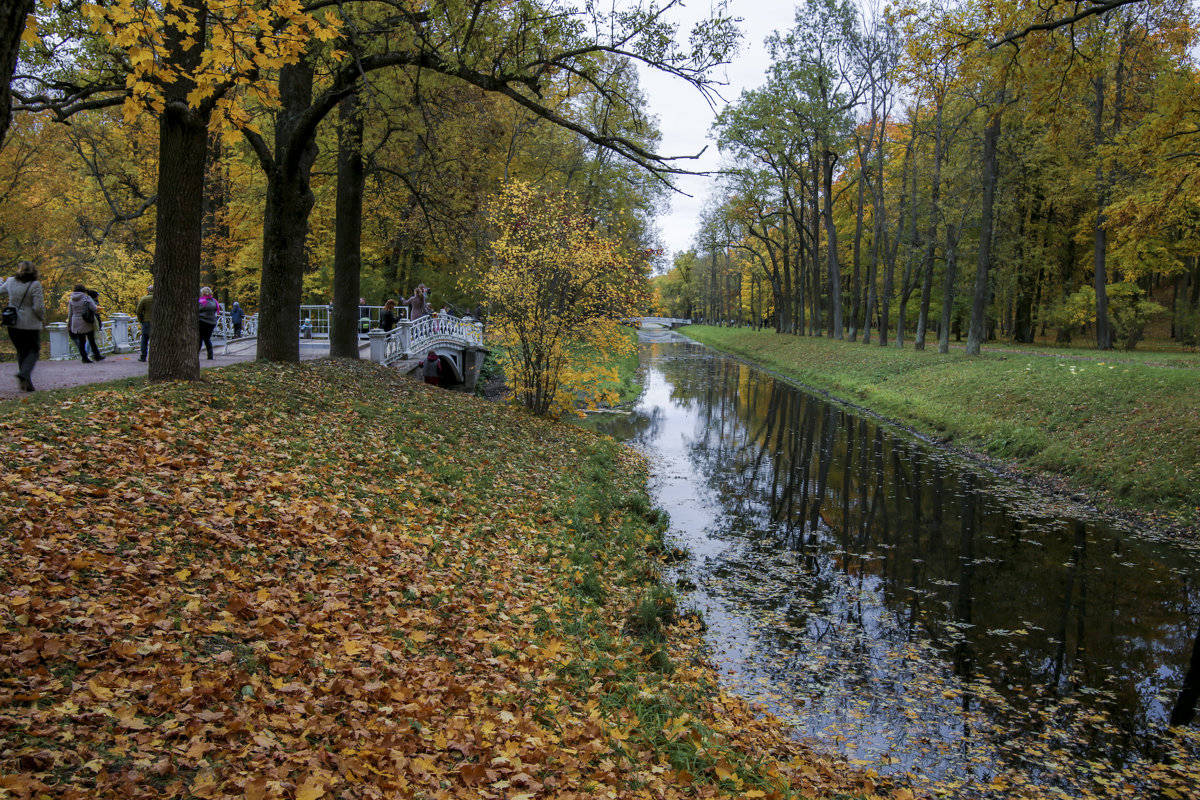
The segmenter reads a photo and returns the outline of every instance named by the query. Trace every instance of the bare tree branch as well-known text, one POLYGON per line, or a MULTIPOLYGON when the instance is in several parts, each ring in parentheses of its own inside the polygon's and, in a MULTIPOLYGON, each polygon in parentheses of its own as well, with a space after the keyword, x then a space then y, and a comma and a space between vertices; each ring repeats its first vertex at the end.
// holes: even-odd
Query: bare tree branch
POLYGON ((1000 39, 987 44, 988 50, 1007 44, 1014 43, 1033 32, 1051 30, 1070 25, 1088 17, 1107 13, 1125 5, 1134 3, 1145 2, 1145 0, 1085 0, 1085 2, 1075 2, 1074 6, 1078 9, 1081 4, 1085 7, 1068 16, 1044 19, 1040 22, 1031 24, 1000 39))

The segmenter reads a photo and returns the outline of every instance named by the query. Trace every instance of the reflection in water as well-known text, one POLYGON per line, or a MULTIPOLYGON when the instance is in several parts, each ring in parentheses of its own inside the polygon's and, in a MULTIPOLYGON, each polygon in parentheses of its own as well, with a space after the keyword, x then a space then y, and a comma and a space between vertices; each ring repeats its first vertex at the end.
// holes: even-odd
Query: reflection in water
POLYGON ((1096 787, 1095 776, 1145 788, 1154 782, 1140 767, 1161 757, 1162 732, 1179 698, 1196 639, 1198 565, 1170 548, 1148 544, 1041 502, 914 439, 893 433, 732 360, 683 341, 643 345, 646 392, 633 415, 604 422, 604 432, 640 443, 654 463, 656 501, 672 515, 672 532, 693 555, 684 569, 698 588, 689 597, 708 619, 714 658, 729 684, 760 701, 803 732, 883 771, 910 771, 975 794, 1029 781, 1078 793, 1096 787))

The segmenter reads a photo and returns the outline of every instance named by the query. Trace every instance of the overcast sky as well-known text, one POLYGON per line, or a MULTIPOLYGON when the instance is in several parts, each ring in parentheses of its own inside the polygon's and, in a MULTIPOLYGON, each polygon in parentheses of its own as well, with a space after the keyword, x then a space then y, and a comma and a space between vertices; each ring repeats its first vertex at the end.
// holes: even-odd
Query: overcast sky
MULTIPOLYGON (((720 159, 715 143, 709 138, 711 125, 716 115, 700 93, 683 81, 643 68, 641 72, 641 85, 648 99, 651 112, 658 117, 663 139, 658 152, 667 155, 694 155, 708 145, 708 149, 698 162, 683 162, 688 169, 709 170, 719 167, 720 159)), ((793 24, 795 0, 730 0, 730 14, 743 19, 739 25, 743 33, 741 50, 724 72, 729 84, 718 89, 725 101, 735 102, 743 89, 754 89, 763 83, 769 61, 763 42, 773 30, 786 31, 793 24)), ((659 216, 657 220, 669 265, 672 254, 689 248, 697 230, 700 211, 714 183, 712 178, 687 176, 676 178, 676 185, 690 196, 672 194, 670 212, 659 216)), ((689 4, 673 18, 680 20, 681 33, 685 38, 693 22, 709 14, 710 0, 685 0, 689 4)))

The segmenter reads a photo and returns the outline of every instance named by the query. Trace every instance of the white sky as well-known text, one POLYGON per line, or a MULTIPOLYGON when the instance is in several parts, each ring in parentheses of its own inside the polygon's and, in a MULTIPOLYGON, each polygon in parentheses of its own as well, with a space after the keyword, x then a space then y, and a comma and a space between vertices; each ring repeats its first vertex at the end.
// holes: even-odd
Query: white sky
MULTIPOLYGON (((716 115, 699 92, 683 81, 643 67, 640 76, 641 85, 649 101, 650 111, 658 117, 662 137, 659 152, 665 155, 693 155, 709 145, 701 160, 680 162, 686 169, 709 170, 719 167, 720 159, 715 142, 710 139, 710 127, 716 115)), ((795 0, 729 0, 729 14, 743 19, 739 26, 743 33, 740 52, 724 70, 728 85, 718 89, 726 102, 736 102, 742 90, 756 88, 763 83, 769 61, 763 42, 773 30, 786 31, 793 25, 795 0)), ((670 212, 657 217, 668 265, 673 254, 688 249, 698 228, 699 213, 714 183, 714 178, 685 176, 676 178, 676 185, 692 197, 674 193, 670 200, 670 212)), ((671 18, 680 21, 680 35, 685 40, 693 22, 709 14, 711 0, 684 0, 688 4, 671 18)))

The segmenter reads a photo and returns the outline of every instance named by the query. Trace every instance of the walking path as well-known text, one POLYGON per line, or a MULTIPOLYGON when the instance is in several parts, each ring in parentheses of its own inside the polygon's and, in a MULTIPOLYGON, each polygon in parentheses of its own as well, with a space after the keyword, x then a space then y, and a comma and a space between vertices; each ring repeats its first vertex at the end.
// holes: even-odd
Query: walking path
MULTIPOLYGON (((36 394, 46 391, 146 375, 148 363, 138 361, 138 352, 107 355, 102 362, 84 363, 77 358, 57 361, 43 359, 38 361, 33 373, 33 383, 37 390, 36 394)), ((257 354, 257 340, 244 338, 227 346, 214 347, 214 358, 211 362, 201 357, 199 362, 202 369, 225 366, 233 363, 256 360, 257 354)), ((15 377, 15 362, 4 362, 0 368, 0 399, 29 397, 30 393, 21 391, 15 377)), ((326 357, 328 353, 328 343, 315 341, 302 343, 300 355, 302 361, 326 357)))

